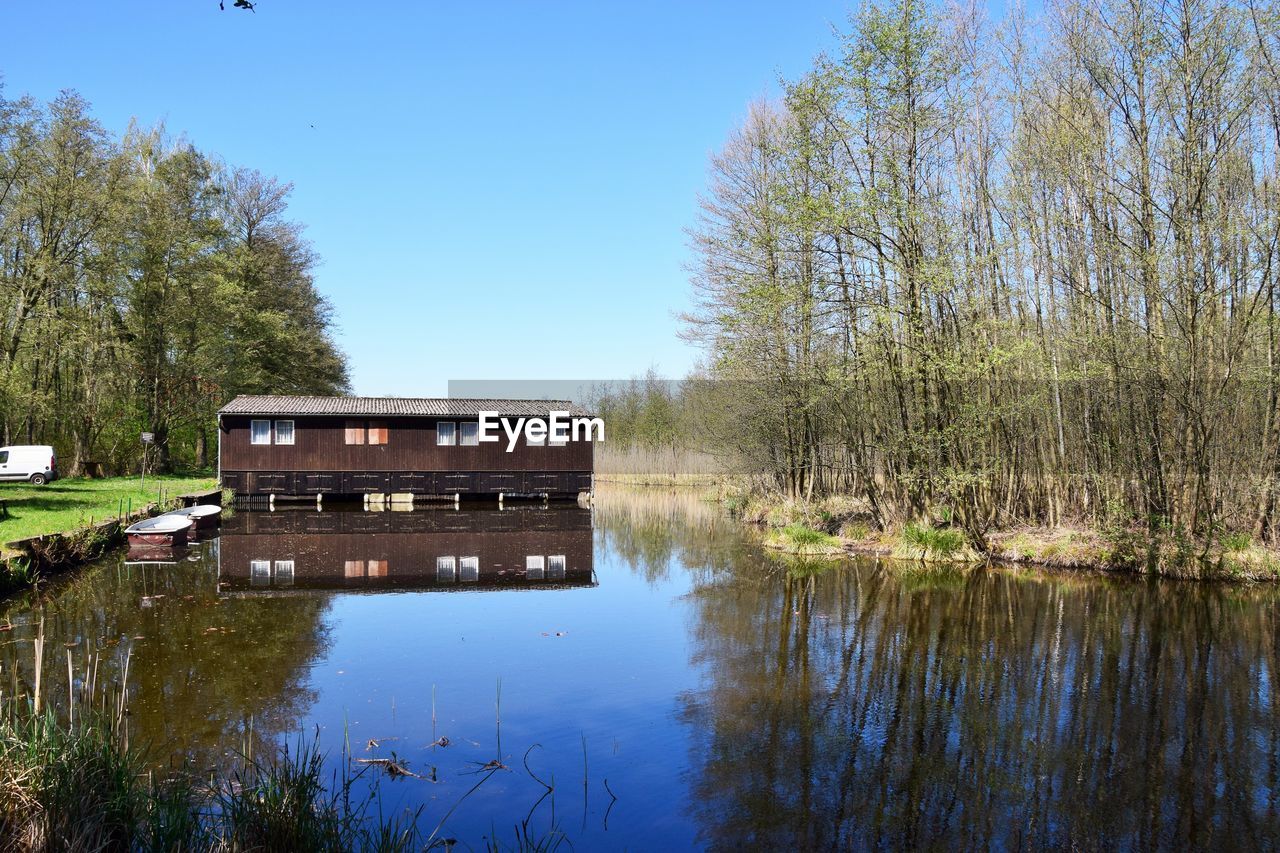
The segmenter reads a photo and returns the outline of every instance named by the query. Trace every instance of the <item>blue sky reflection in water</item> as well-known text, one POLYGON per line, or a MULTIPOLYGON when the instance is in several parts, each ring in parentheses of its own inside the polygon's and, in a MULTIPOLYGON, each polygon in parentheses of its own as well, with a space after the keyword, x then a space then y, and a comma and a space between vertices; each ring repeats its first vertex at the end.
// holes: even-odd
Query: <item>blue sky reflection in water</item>
POLYGON ((420 806, 427 830, 482 777, 474 771, 497 755, 505 765, 459 806, 442 833, 478 847, 493 830, 506 840, 544 792, 521 762, 556 787, 530 820, 536 834, 557 823, 577 848, 894 847, 944 846, 1267 847, 1280 835, 1280 704, 1277 699, 1276 589, 1000 571, 954 572, 856 562, 817 572, 769 557, 750 536, 694 496, 604 491, 590 517, 578 510, 240 513, 196 561, 165 567, 126 567, 109 560, 48 591, 41 606, 22 598, 7 605, 15 629, 0 649, 1 685, 11 694, 31 687, 31 644, 41 613, 48 642, 70 642, 78 664, 90 648, 117 662, 131 644, 131 719, 135 736, 152 744, 158 766, 225 764, 250 739, 257 751, 316 730, 335 767, 346 731, 356 758, 394 756, 426 778, 381 779, 382 813, 420 806), (566 580, 534 592, 517 567, 539 549, 570 552, 566 580), (435 558, 471 549, 483 558, 473 592, 437 580, 435 558), (249 556, 293 558, 293 581, 253 583, 249 556), (501 752, 496 744, 495 705, 501 678, 501 752), (587 748, 586 803, 583 794, 583 740, 587 748), (439 735, 451 745, 426 748, 439 735))

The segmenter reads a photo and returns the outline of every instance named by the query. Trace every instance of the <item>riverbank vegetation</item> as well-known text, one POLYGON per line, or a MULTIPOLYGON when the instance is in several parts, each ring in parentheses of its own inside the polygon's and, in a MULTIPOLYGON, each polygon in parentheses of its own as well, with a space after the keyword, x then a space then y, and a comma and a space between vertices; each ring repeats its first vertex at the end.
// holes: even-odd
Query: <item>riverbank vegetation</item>
POLYGON ((876 526, 865 501, 840 495, 795 500, 770 492, 729 488, 708 495, 736 518, 761 529, 767 547, 803 556, 857 554, 931 565, 988 562, 1058 568, 1123 571, 1150 571, 1170 576, 1238 580, 1280 580, 1280 550, 1243 533, 1227 534, 1203 543, 1168 530, 1152 532, 1140 524, 1111 522, 1094 528, 1072 523, 1049 526, 1022 525, 990 532, 984 552, 974 548, 962 529, 951 524, 946 509, 923 520, 884 526, 876 526))
POLYGON ((347 388, 346 360, 333 344, 330 309, 313 285, 314 254, 299 225, 286 219, 290 186, 250 169, 231 166, 156 127, 132 126, 116 137, 95 120, 85 99, 69 91, 45 106, 28 98, 6 99, 0 88, 0 443, 53 444, 67 476, 99 475, 138 470, 141 431, 155 434, 154 465, 166 472, 181 464, 201 468, 211 464, 216 409, 237 393, 335 393, 347 388))
POLYGON ((0 719, 0 841, 6 850, 322 850, 424 850, 424 839, 409 817, 403 821, 377 814, 375 798, 352 798, 350 779, 326 780, 322 756, 306 741, 269 758, 246 759, 225 777, 199 778, 194 774, 161 779, 147 769, 143 752, 128 745, 122 708, 81 710, 81 717, 68 722, 49 710, 34 713, 11 702, 0 719))
POLYGON ((214 478, 171 475, 147 476, 144 484, 137 476, 102 479, 64 479, 39 487, 22 484, 0 484, 0 500, 6 504, 7 516, 0 517, 0 545, 20 539, 53 533, 71 532, 98 522, 123 517, 151 503, 183 495, 215 489, 218 483, 214 478))
POLYGON ((1003 531, 1079 527, 1106 541, 1108 563, 1140 567, 1213 561, 1239 536, 1264 549, 1277 542, 1280 417, 1280 6, 1215 0, 1176 5, 1141 2, 1054 3, 1035 19, 1017 10, 1001 21, 985 20, 983 7, 889 0, 856 13, 837 50, 823 56, 774 103, 756 103, 713 162, 700 220, 691 232, 697 305, 686 317, 688 336, 705 348, 707 370, 677 393, 699 425, 682 433, 689 447, 719 453, 759 491, 806 503, 841 494, 860 500, 873 531, 956 529, 977 554, 993 554, 1003 531))

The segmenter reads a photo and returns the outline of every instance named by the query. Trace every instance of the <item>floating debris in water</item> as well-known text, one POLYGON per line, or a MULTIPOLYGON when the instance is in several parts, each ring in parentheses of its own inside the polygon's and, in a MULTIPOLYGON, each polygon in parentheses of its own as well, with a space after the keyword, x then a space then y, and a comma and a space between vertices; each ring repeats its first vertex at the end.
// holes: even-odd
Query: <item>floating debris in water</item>
POLYGON ((385 770, 387 774, 394 777, 405 776, 422 779, 427 778, 408 769, 407 764, 403 763, 392 752, 392 758, 353 759, 356 763, 381 767, 385 770))

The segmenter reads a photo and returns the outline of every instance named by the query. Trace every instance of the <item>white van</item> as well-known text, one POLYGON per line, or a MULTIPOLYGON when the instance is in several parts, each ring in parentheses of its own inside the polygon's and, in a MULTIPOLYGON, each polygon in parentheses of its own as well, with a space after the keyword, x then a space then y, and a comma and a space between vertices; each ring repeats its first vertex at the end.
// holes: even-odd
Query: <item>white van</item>
POLYGON ((46 446, 29 445, 27 446, 10 446, 0 447, 0 480, 26 480, 35 485, 43 485, 57 479, 56 457, 52 447, 46 446))

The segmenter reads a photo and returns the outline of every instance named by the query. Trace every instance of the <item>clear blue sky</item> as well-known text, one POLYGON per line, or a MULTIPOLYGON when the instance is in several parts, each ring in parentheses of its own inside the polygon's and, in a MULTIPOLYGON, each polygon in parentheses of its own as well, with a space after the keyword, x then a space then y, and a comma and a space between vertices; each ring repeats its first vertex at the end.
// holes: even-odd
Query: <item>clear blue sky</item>
POLYGON ((775 2, 392 2, 259 0, 257 13, 218 9, 217 0, 49 2, 5 3, 0 69, 10 98, 26 92, 46 101, 68 87, 90 99, 99 120, 118 133, 133 116, 148 126, 158 121, 229 163, 256 168, 296 185, 291 207, 321 257, 316 283, 333 305, 357 394, 443 395, 449 378, 624 378, 654 369, 678 377, 694 363, 698 353, 678 340, 675 313, 689 305, 684 227, 692 223, 708 160, 756 97, 776 93, 778 76, 798 76, 845 22, 849 4, 830 0, 775 2))

